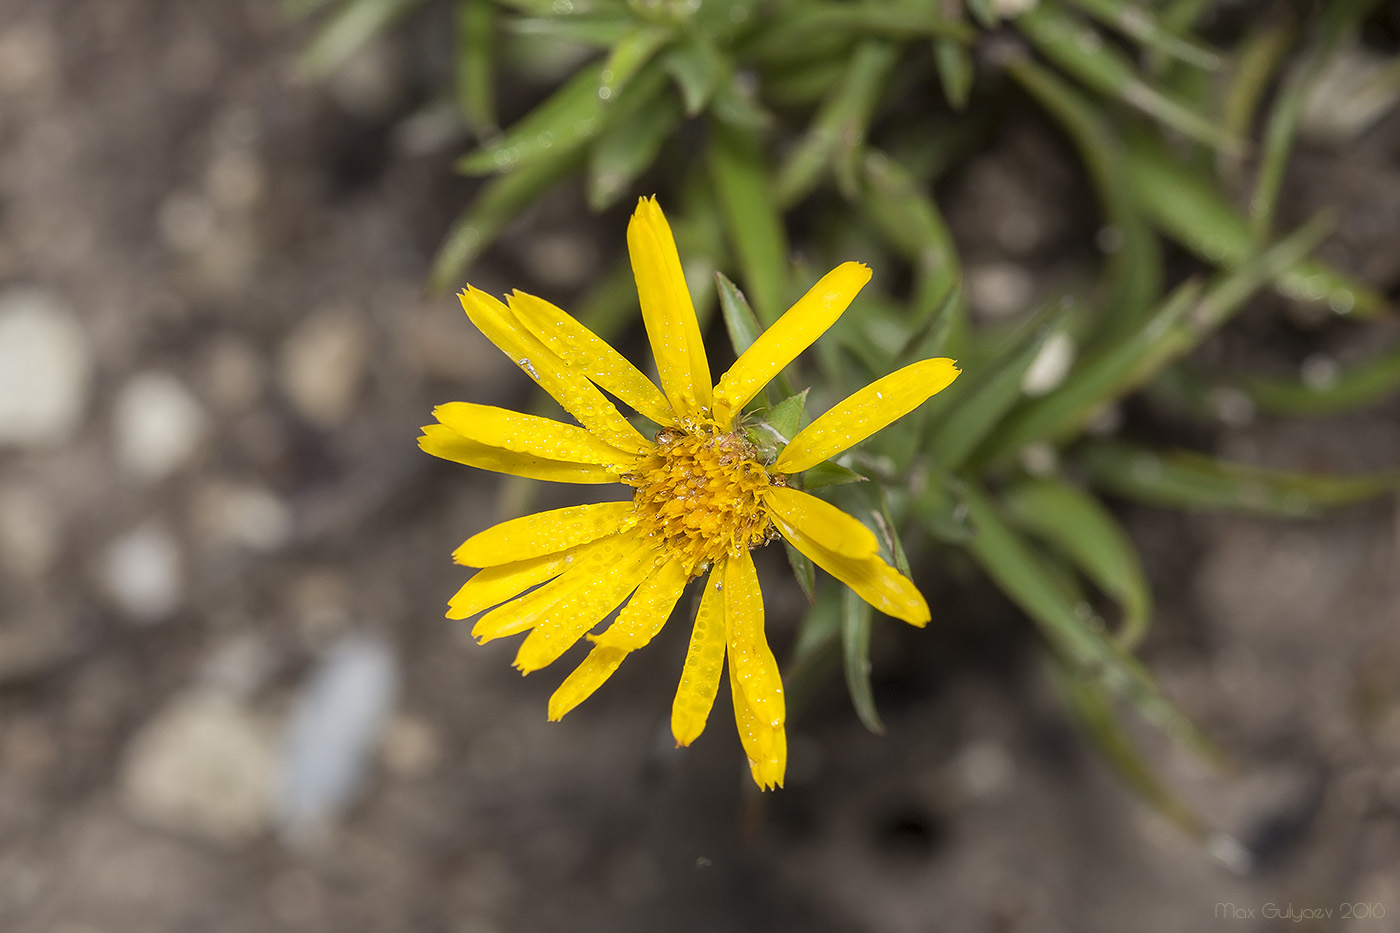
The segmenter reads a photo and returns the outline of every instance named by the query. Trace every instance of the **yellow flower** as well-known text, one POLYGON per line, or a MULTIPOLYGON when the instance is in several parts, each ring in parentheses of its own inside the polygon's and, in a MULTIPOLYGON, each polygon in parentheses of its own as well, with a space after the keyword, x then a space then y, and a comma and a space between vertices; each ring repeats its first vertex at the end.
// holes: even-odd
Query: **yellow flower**
POLYGON ((600 687, 629 653, 646 645, 666 622, 688 581, 708 572, 673 706, 672 731, 681 746, 700 736, 715 698, 726 659, 738 731, 756 783, 765 789, 782 784, 786 761, 784 694, 780 674, 764 633, 764 604, 750 551, 780 536, 879 610, 919 626, 929 621, 928 605, 911 582, 882 560, 873 532, 841 510, 788 484, 788 478, 840 453, 902 416, 951 383, 959 371, 949 358, 914 363, 854 393, 798 432, 770 464, 736 427, 736 417, 773 377, 832 325, 871 276, 868 267, 848 261, 829 273, 757 340, 714 385, 672 233, 655 199, 642 199, 628 226, 628 242, 644 323, 659 371, 660 389, 620 354, 565 312, 534 296, 514 292, 506 304, 470 286, 459 298, 472 322, 579 422, 579 426, 490 406, 455 401, 438 407, 419 444, 429 454, 484 469, 556 482, 627 484, 635 489, 631 499, 557 509, 506 521, 471 537, 454 552, 456 562, 481 569, 451 598, 448 618, 461 620, 492 607, 471 630, 478 642, 528 632, 513 663, 525 674, 549 665, 586 635, 593 650, 550 698, 549 718, 557 721, 600 687), (654 441, 637 431, 600 388, 659 425, 654 441), (586 634, 626 600, 610 626, 599 634, 586 634))

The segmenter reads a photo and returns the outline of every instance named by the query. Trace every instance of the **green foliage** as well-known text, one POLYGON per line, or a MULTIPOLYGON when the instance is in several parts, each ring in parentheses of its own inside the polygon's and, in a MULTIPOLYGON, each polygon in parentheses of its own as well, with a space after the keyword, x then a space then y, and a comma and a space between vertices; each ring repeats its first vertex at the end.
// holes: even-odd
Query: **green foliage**
MULTIPOLYGON (((1151 595, 1132 543, 1098 493, 1163 506, 1298 518, 1395 490, 1400 471, 1356 477, 1305 476, 1087 435, 1127 397, 1146 388, 1192 412, 1208 412, 1211 392, 1235 390, 1263 411, 1316 415, 1367 405, 1400 388, 1400 348, 1301 381, 1203 370, 1193 351, 1262 290, 1359 320, 1387 311, 1381 294, 1310 255, 1329 230, 1326 217, 1280 231, 1279 196, 1306 95, 1376 4, 1362 0, 1317 5, 1316 21, 1261 20, 1231 48, 1217 48, 1192 31, 1213 0, 1041 0, 1037 3, 755 0, 456 0, 456 95, 463 120, 482 142, 459 160, 460 172, 488 177, 445 241, 432 275, 436 288, 452 288, 516 215, 554 185, 579 176, 595 211, 660 189, 703 316, 715 298, 737 355, 822 272, 844 258, 869 262, 877 277, 810 357, 787 370, 754 405, 746 423, 755 442, 774 454, 808 418, 875 376, 930 355, 958 356, 964 376, 902 425, 804 477, 873 528, 891 561, 909 573, 901 533, 916 553, 964 551, 1044 635, 1070 714, 1143 797, 1198 839, 1209 829, 1162 785, 1118 718, 1128 708, 1210 759, 1219 755, 1160 691, 1132 651, 1151 625, 1151 595), (1008 97, 1039 107, 1076 154, 1103 221, 1103 261, 1014 327, 976 326, 967 313, 959 248, 938 204, 935 184, 987 140, 1008 97), (506 38, 547 40, 582 62, 527 113, 498 131, 496 87, 522 79, 506 38), (1195 260, 1187 275, 1165 262, 1172 243, 1195 260), (1048 383, 1036 372, 1055 353, 1064 357, 1048 383), (1099 613, 1100 597, 1117 606, 1114 631, 1099 613), (753 303, 723 274, 708 288, 717 269, 734 271, 753 303)), ((822 677, 842 668, 857 715, 874 732, 882 729, 870 680, 871 607, 843 588, 826 585, 805 556, 787 551, 811 607, 786 671, 794 709, 822 677)), ((320 27, 302 56, 308 72, 325 75, 374 34, 412 11, 420 0, 286 0, 291 13, 317 16, 320 27)), ((579 314, 602 333, 616 331, 632 302, 625 265, 599 282, 579 314)))

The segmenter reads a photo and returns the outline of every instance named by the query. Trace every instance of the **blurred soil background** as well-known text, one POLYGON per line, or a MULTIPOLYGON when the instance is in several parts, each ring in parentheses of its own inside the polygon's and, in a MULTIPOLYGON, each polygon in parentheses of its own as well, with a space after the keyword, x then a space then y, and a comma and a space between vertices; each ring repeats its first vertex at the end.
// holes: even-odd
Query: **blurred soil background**
MULTIPOLYGON (((1089 933, 1295 929, 1400 930, 1400 560, 1392 500, 1302 525, 1123 508, 1152 576, 1161 607, 1144 655, 1166 690, 1233 756, 1236 771, 1216 774, 1146 729, 1142 735, 1170 784, 1251 854, 1224 841, 1205 852, 1129 793, 1067 723, 1029 626, 963 563, 922 555, 934 621, 924 632, 881 620, 874 643, 877 696, 889 733, 877 738, 858 725, 837 674, 793 724, 787 789, 760 797, 751 787, 724 697, 695 748, 675 751, 666 723, 689 626, 680 620, 561 725, 545 722, 545 701, 571 660, 523 681, 508 665, 514 645, 475 646, 441 614, 466 573, 448 555, 469 534, 517 510, 518 489, 419 453, 413 438, 437 401, 528 404, 527 385, 447 297, 425 298, 421 285, 441 234, 474 188, 449 170, 468 140, 429 98, 447 64, 449 10, 434 8, 368 49, 324 86, 298 81, 290 62, 305 32, 287 26, 273 0, 3 0, 0 4, 0 929, 8 933, 714 931, 1089 933), (1269 902, 1301 910, 1363 903, 1386 917, 1297 924, 1260 913, 1269 902), (1220 919, 1226 901, 1256 917, 1220 919)), ((1010 316, 1095 261, 1093 202, 1056 132, 1013 103, 986 151, 938 190, 962 251, 975 313, 1010 316)), ((1324 254, 1400 298, 1400 112, 1339 146, 1304 146, 1293 161, 1283 204, 1290 223, 1327 204, 1341 221, 1324 254)), ((1356 471, 1400 465, 1400 399, 1357 415, 1283 424, 1222 398, 1218 431, 1188 434, 1161 404, 1130 405, 1126 428, 1278 467, 1356 471)), ((594 218, 570 188, 525 215, 471 275, 492 293, 519 286, 566 306, 622 246, 625 211, 594 218)), ((1281 373, 1363 353, 1377 328, 1297 317, 1278 299, 1262 298, 1203 352, 1212 364, 1281 373)), ((802 604, 779 551, 761 558, 774 647, 783 658, 802 604)))

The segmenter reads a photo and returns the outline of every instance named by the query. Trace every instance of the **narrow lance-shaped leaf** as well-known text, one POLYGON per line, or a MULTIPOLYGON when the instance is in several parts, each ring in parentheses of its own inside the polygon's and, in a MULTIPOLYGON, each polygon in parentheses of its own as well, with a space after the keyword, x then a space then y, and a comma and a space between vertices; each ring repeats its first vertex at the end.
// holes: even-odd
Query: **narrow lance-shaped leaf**
POLYGON ((1107 260, 1106 273, 1107 286, 1102 303, 1101 322, 1094 332, 1102 338, 1121 332, 1146 313, 1161 291, 1162 263, 1160 245, 1133 198, 1130 179, 1123 165, 1123 145, 1098 108, 1051 72, 1027 58, 1016 58, 1006 64, 1007 72, 1058 120, 1080 153, 1099 194, 1106 220, 1120 241, 1107 260))
MULTIPOLYGON (((1157 146, 1139 138, 1127 147, 1125 163, 1136 200, 1153 224, 1202 259, 1232 269, 1247 261, 1254 249, 1245 220, 1226 204, 1209 182, 1186 170, 1157 146)), ((1296 300, 1327 303, 1335 312, 1360 317, 1373 315, 1386 307, 1386 300, 1371 289, 1317 261, 1308 261, 1282 269, 1275 284, 1279 293, 1296 300)))
POLYGON ((318 31, 299 56, 299 64, 304 73, 314 78, 324 77, 337 68, 366 43, 421 4, 424 0, 350 0, 340 7, 318 31))
POLYGON ((602 133, 609 124, 653 102, 665 83, 665 73, 658 67, 645 68, 615 97, 605 99, 599 96, 604 66, 598 65, 583 70, 545 101, 483 148, 460 159, 456 169, 467 174, 486 174, 521 170, 540 161, 555 161, 575 151, 602 133))
MULTIPOLYGON (((935 309, 961 277, 961 264, 948 227, 936 205, 897 163, 880 153, 872 151, 865 160, 865 195, 858 203, 893 248, 914 266, 916 277, 915 294, 911 304, 917 309, 935 309)), ((967 323, 959 313, 949 319, 948 352, 961 355, 967 323)), ((948 310, 959 312, 963 310, 961 301, 948 310)))
POLYGON ((1244 381, 1240 386, 1259 409, 1267 411, 1293 415, 1320 415, 1356 409, 1374 403, 1400 390, 1400 342, 1395 342, 1382 354, 1350 366, 1339 366, 1324 359, 1314 360, 1310 368, 1318 374, 1293 380, 1271 379, 1253 379, 1244 381))
POLYGON ((1248 466, 1185 451, 1160 452, 1120 442, 1097 441, 1084 446, 1076 456, 1095 486, 1122 497, 1155 505, 1295 518, 1315 515, 1327 509, 1362 502, 1400 489, 1400 470, 1353 476, 1327 476, 1248 466))
POLYGON ((588 164, 587 186, 589 206, 596 212, 606 210, 627 194, 632 183, 653 164, 662 146, 673 134, 681 119, 681 107, 674 94, 663 92, 649 105, 638 108, 607 128, 591 147, 588 164))
POLYGON ((497 125, 494 98, 494 80, 496 37, 496 7, 488 0, 456 0, 457 53, 456 86, 458 107, 468 126, 480 136, 493 132, 497 125))
MULTIPOLYGON (((966 44, 946 36, 933 39, 933 58, 946 101, 953 110, 962 111, 966 106, 970 93, 974 76, 974 65, 971 53, 966 44)), ((963 21, 963 0, 942 0, 941 7, 945 16, 952 21, 963 21)))
POLYGON ((869 652, 873 615, 872 607, 853 591, 843 587, 841 639, 844 671, 849 695, 858 717, 864 726, 874 734, 882 734, 886 731, 874 701, 870 677, 871 671, 869 652))
POLYGON ((733 71, 732 65, 727 62, 708 36, 704 34, 692 35, 664 54, 662 61, 667 73, 671 75, 682 95, 686 116, 693 117, 699 114, 709 102, 719 82, 733 71))
POLYGON ((1001 517, 993 501, 982 491, 970 483, 965 489, 965 499, 976 534, 969 547, 971 554, 1005 593, 1028 614, 1054 648, 1070 663, 1076 675, 1099 681, 1110 692, 1127 700, 1139 714, 1175 739, 1217 762, 1220 754, 1180 711, 1159 693, 1151 678, 1138 662, 1096 631, 1064 596, 1053 575, 1045 570, 1040 557, 1001 517))
POLYGON ((1021 385, 1027 370, 1039 355, 1052 335, 1062 331, 1061 325, 1070 305, 1058 301, 1032 318, 1019 338, 1008 342, 1001 353, 945 391, 953 394, 943 406, 940 415, 927 430, 923 446, 933 463, 949 473, 962 469, 971 454, 1022 396, 1021 385))
POLYGON ((834 86, 812 120, 808 130, 781 167, 775 181, 777 203, 786 207, 801 201, 820 181, 823 173, 834 166, 842 166, 837 177, 843 179, 843 192, 849 197, 855 197, 855 165, 875 103, 896 58, 896 48, 885 40, 869 39, 858 45, 840 82, 834 86))
POLYGON ((429 277, 429 289, 437 293, 454 288, 465 269, 489 247, 507 224, 516 218, 522 210, 548 189, 576 171, 583 163, 583 151, 576 151, 562 159, 536 162, 527 167, 493 179, 477 194, 471 205, 454 223, 440 246, 429 277))
POLYGON ((885 36, 893 38, 914 38, 943 36, 970 43, 975 37, 975 31, 965 23, 939 15, 933 4, 900 5, 815 2, 807 1, 769 22, 741 47, 744 57, 761 59, 802 49, 804 44, 834 34, 885 36))
POLYGON ((734 128, 714 124, 708 150, 710 173, 729 238, 739 259, 759 320, 770 326, 786 309, 788 249, 780 215, 773 201, 771 177, 762 152, 753 139, 734 128))
POLYGON ((1162 307, 1139 328, 1076 366, 1060 387, 1039 398, 1030 400, 1013 412, 978 453, 979 462, 989 462, 1012 453, 1031 441, 1064 439, 1089 422, 1106 405, 1147 384, 1168 365, 1197 345, 1201 340, 1231 317, 1257 289, 1299 262, 1314 248, 1326 230, 1322 221, 1314 221, 1233 272, 1221 276, 1197 301, 1198 287, 1193 281, 1182 285, 1164 301, 1162 307))
POLYGON ((1222 55, 1198 41, 1180 35, 1165 26, 1146 5, 1118 0, 1070 0, 1071 3, 1111 28, 1161 54, 1200 68, 1211 70, 1219 69, 1223 63, 1222 55))
POLYGON ((1139 642, 1146 631, 1151 609, 1151 597, 1146 577, 1133 544, 1108 510, 1096 499, 1059 478, 1024 479, 1008 489, 1003 500, 1008 515, 1020 527, 1064 554, 1100 589, 1118 602, 1124 617, 1116 641, 1125 648, 1131 648, 1139 642))
POLYGON ((1118 52, 1106 43, 1093 28, 1047 2, 1040 2, 1015 19, 1016 26, 1039 51, 1096 91, 1122 101, 1193 139, 1228 153, 1238 153, 1244 145, 1189 106, 1142 79, 1130 63, 1118 52))
POLYGON ((1083 676, 1059 658, 1052 662, 1057 684, 1077 725, 1128 785, 1155 809, 1191 837, 1203 843, 1210 834, 1209 827, 1199 815, 1167 787, 1119 720, 1112 696, 1097 682, 1083 676))

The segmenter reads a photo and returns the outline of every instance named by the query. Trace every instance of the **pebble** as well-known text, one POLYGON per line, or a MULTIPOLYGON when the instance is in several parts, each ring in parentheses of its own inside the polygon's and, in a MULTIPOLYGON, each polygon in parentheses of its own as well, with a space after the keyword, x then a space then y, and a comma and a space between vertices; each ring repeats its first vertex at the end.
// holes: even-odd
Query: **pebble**
POLYGON ((17 288, 0 293, 0 446, 55 446, 70 440, 80 428, 93 377, 91 352, 87 336, 69 308, 53 293, 39 289, 17 288))
POLYGON ((271 552, 285 545, 293 534, 293 520, 289 508, 278 496, 262 486, 215 480, 204 485, 197 496, 194 507, 194 521, 203 541, 218 546, 232 546, 254 551, 271 552))
POLYGON ((104 588, 118 608, 131 620, 142 625, 162 621, 174 612, 181 600, 183 588, 183 560, 180 546, 167 530, 156 524, 149 524, 131 531, 108 546, 101 562, 101 577, 104 588))
POLYGON ((320 831, 349 803, 364 784, 372 758, 397 697, 399 682, 398 661, 383 638, 359 634, 345 636, 330 648, 303 687, 290 714, 282 751, 282 780, 275 806, 275 822, 289 839, 300 839, 320 831))
POLYGON ((328 308, 312 313, 284 342, 279 356, 278 375, 280 386, 296 408, 306 419, 321 427, 332 428, 342 424, 352 411, 369 356, 369 328, 362 315, 355 311, 341 308, 328 308))
POLYGON ((132 816, 168 830, 232 847, 250 842, 266 828, 276 781, 276 753, 271 731, 246 708, 224 695, 193 691, 175 697, 144 726, 127 747, 120 783, 121 799, 132 816))
POLYGON ((0 565, 22 579, 36 579, 43 576, 53 565, 59 554, 62 542, 59 525, 53 507, 38 490, 22 487, 15 487, 0 490, 0 565))
POLYGON ((384 764, 389 771, 399 777, 412 778, 422 777, 432 771, 442 759, 441 741, 435 728, 426 720, 405 714, 401 714, 394 717, 385 730, 381 747, 384 764))
POLYGON ((1021 383, 1022 393, 1031 398, 1045 395, 1057 388, 1064 380, 1075 358, 1076 350, 1073 339, 1061 330, 1049 336, 1024 374, 1021 383))
POLYGON ((146 371, 131 378, 121 389, 116 400, 113 418, 117 461, 127 474, 141 481, 154 482, 173 474, 190 461, 206 434, 208 420, 203 407, 179 379, 166 372, 146 371))
POLYGON ((1034 285, 1031 276, 1021 266, 1008 262, 992 262, 968 267, 965 276, 970 306, 979 317, 988 320, 999 320, 1007 318, 1025 309, 1033 297, 1034 285))
POLYGON ((266 379, 266 364, 254 347, 246 341, 234 336, 223 336, 215 340, 203 357, 201 386, 215 408, 230 413, 241 413, 250 409, 260 399, 266 379))

